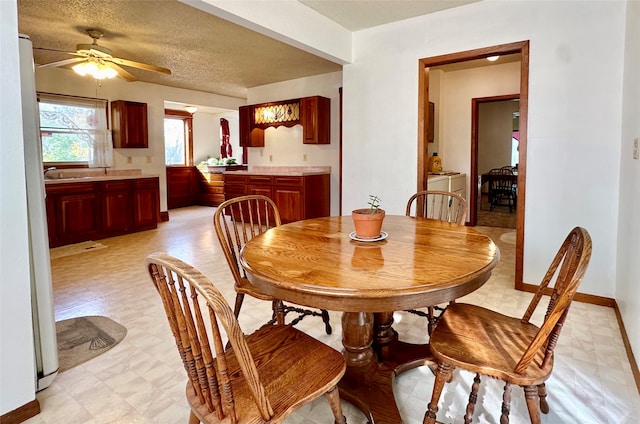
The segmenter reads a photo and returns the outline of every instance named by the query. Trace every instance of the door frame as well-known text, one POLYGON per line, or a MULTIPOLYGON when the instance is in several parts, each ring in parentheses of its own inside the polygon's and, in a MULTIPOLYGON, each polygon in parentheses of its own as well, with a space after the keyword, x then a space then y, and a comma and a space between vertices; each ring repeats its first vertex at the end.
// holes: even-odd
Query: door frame
MULTIPOLYGON (((426 163, 428 159, 427 146, 428 148, 427 130, 432 123, 429 122, 428 107, 429 68, 431 67, 485 58, 496 55, 521 54, 520 83, 520 132, 518 178, 518 200, 516 210, 516 243, 515 276, 514 287, 518 290, 524 290, 523 277, 525 209, 526 199, 526 163, 527 141, 529 70, 529 40, 517 42, 493 46, 443 55, 419 59, 418 67, 418 137, 417 144, 418 148, 417 165, 417 191, 425 190, 427 186, 427 178, 426 163)), ((477 174, 477 162, 475 168, 477 174)))

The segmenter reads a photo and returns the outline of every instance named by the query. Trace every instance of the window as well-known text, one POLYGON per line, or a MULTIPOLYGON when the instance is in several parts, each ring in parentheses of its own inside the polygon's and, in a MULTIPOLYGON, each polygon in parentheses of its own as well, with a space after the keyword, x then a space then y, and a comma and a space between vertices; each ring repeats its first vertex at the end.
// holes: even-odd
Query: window
POLYGON ((38 93, 40 124, 43 160, 44 164, 69 165, 86 165, 98 167, 112 166, 111 140, 107 125, 107 100, 38 93))
POLYGON ((174 110, 165 110, 164 129, 165 151, 165 163, 167 166, 174 165, 193 165, 193 146, 191 126, 192 126, 192 117, 191 113, 174 110))

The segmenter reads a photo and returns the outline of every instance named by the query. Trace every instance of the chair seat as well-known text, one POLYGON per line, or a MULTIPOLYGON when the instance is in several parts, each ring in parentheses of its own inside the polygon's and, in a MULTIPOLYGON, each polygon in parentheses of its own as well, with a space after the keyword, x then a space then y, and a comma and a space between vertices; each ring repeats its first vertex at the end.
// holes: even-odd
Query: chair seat
POLYGON ((513 371, 539 329, 533 324, 522 322, 520 318, 513 318, 478 306, 460 303, 455 303, 449 306, 441 318, 430 340, 430 347, 435 357, 440 360, 473 372, 491 376, 522 386, 538 385, 545 381, 550 374, 553 366, 553 359, 549 360, 548 365, 542 369, 538 366, 542 363, 544 348, 540 350, 522 375, 513 371))
MULTIPOLYGON (((281 422, 298 407, 315 399, 332 387, 336 386, 346 369, 345 361, 341 353, 291 326, 266 326, 245 337, 252 354, 267 396, 271 400, 274 413, 273 418, 267 422, 272 423, 281 422), (305 375, 304 382, 299 381, 301 375, 305 375)), ((255 406, 250 390, 242 373, 236 357, 232 349, 227 351, 227 358, 235 405, 239 423, 265 423, 255 406)), ((221 421, 217 419, 216 412, 210 414, 205 404, 201 404, 189 381, 186 390, 188 401, 200 420, 207 423, 225 423, 230 422, 228 417, 221 421)))

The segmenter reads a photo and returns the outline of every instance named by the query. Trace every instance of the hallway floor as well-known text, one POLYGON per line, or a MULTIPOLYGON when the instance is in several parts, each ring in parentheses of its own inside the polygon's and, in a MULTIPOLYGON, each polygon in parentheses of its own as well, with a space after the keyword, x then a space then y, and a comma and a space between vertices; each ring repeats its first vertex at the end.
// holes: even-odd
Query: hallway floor
MULTIPOLYGON (((212 224, 213 208, 190 207, 170 211, 170 221, 160 224, 158 229, 130 235, 99 240, 106 248, 52 260, 56 320, 86 315, 105 315, 124 325, 129 330, 123 341, 105 354, 60 374, 50 387, 37 394, 43 412, 24 423, 31 424, 91 424, 122 423, 187 424, 189 412, 184 392, 186 377, 159 298, 153 287, 143 263, 145 256, 153 251, 164 251, 194 265, 210 278, 231 303, 235 297, 232 278, 217 241, 212 224)), ((572 307, 556 350, 555 370, 547 383, 550 413, 542 418, 543 423, 618 424, 636 423, 640 414, 640 400, 613 309, 576 302, 572 307)), ((460 300, 481 305, 514 316, 521 316, 533 295, 513 290, 514 260, 513 230, 502 228, 475 227, 491 236, 501 250, 501 261, 490 280, 480 289, 460 300)), ((429 368, 421 367, 401 374, 394 382, 395 395, 405 423, 417 424, 422 422, 434 379, 429 368)), ((473 376, 465 372, 456 372, 452 383, 445 386, 437 420, 446 423, 461 423, 473 376)), ((502 384, 486 378, 481 387, 473 423, 498 423, 502 396, 502 384)), ((292 424, 327 424, 334 421, 325 398, 321 398, 293 414, 285 423, 292 424)), ((306 318, 297 327, 337 349, 341 349, 340 313, 331 312, 333 335, 327 335, 319 318, 306 318)), ((266 322, 270 314, 270 303, 246 298, 239 323, 247 334, 266 322)), ((394 326, 402 339, 411 342, 426 341, 426 324, 423 319, 407 313, 397 313, 394 326)), ((511 424, 529 423, 522 389, 514 388, 512 392, 511 424)), ((366 424, 365 416, 343 400, 345 414, 350 424, 366 424)), ((548 252, 550 261, 556 251, 548 252)))

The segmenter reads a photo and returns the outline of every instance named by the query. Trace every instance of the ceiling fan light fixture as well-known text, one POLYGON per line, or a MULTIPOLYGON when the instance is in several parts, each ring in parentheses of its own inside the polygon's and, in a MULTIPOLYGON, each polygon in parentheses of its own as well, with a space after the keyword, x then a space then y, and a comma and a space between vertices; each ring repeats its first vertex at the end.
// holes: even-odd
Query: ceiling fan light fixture
POLYGON ((93 61, 89 61, 80 63, 73 66, 72 69, 78 74, 83 76, 89 75, 96 79, 109 79, 113 78, 117 76, 117 71, 114 69, 109 67, 104 64, 93 61))
POLYGON ((196 112, 197 111, 197 107, 193 106, 185 106, 185 110, 189 113, 192 114, 196 112))
POLYGON ((486 58, 489 61, 493 62, 498 60, 500 56, 498 55, 493 55, 495 56, 490 56, 486 58))

